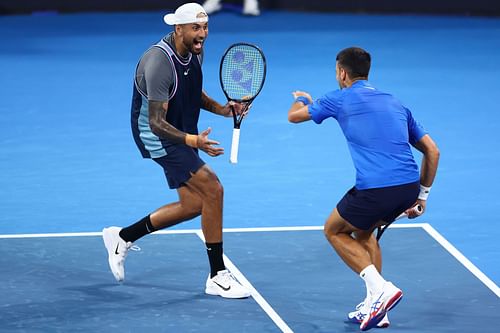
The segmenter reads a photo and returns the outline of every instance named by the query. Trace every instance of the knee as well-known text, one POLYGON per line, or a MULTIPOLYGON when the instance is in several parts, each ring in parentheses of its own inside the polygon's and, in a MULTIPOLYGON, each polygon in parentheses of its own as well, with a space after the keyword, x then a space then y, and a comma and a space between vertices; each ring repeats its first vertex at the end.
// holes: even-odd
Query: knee
POLYGON ((329 241, 333 242, 347 234, 349 236, 356 230, 352 226, 339 215, 336 208, 333 213, 329 216, 325 223, 323 228, 324 234, 329 241))
POLYGON ((204 167, 197 172, 196 176, 197 188, 199 192, 202 196, 204 200, 222 200, 224 193, 224 189, 216 174, 207 167, 204 167))
POLYGON ((223 186, 218 178, 215 173, 206 171, 206 186, 205 195, 212 200, 223 200, 224 190, 223 186))
POLYGON ((327 221, 324 225, 323 231, 326 238, 330 240, 336 236, 337 235, 336 228, 335 229, 332 222, 327 221))
POLYGON ((224 195, 224 189, 222 185, 218 179, 216 179, 210 183, 207 189, 207 191, 206 196, 211 200, 222 200, 224 195))

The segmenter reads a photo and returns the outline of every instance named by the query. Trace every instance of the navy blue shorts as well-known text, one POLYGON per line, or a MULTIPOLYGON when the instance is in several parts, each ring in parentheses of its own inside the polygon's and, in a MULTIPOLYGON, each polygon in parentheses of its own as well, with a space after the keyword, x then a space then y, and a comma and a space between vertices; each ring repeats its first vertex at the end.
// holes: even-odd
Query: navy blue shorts
POLYGON ((198 155, 198 150, 183 144, 181 144, 166 146, 167 155, 159 158, 152 159, 163 168, 168 184, 171 189, 176 189, 184 185, 184 183, 192 177, 192 174, 197 172, 205 163, 198 155))
POLYGON ((337 205, 337 209, 341 217, 358 229, 368 230, 382 220, 388 223, 393 222, 396 217, 409 208, 416 202, 419 192, 419 181, 412 183, 387 187, 362 190, 358 190, 354 187, 347 192, 337 205))

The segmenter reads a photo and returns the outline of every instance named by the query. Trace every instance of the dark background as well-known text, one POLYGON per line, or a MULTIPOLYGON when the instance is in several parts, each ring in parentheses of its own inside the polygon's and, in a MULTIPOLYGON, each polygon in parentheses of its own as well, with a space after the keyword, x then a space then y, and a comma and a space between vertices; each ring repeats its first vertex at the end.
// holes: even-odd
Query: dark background
MULTIPOLYGON (((371 13, 411 13, 465 15, 500 16, 500 1, 496 0, 420 0, 416 1, 396 0, 352 0, 348 1, 330 0, 259 0, 262 11, 267 9, 297 11, 325 11, 371 13)), ((92 11, 144 11, 164 9, 173 9, 190 0, 88 0, 82 1, 60 0, 0 0, 0 14, 12 14, 51 11, 69 12, 92 11)), ((242 0, 227 0, 222 3, 241 6, 242 0)), ((201 3, 204 1, 195 1, 201 3)))

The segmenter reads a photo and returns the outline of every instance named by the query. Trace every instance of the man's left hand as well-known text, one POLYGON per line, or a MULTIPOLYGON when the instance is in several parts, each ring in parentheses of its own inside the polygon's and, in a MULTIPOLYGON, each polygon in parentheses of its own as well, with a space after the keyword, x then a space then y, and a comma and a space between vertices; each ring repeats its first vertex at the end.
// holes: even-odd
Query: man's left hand
POLYGON ((232 110, 233 109, 237 116, 243 114, 243 117, 246 117, 250 109, 251 105, 247 107, 247 103, 245 103, 230 101, 225 105, 220 113, 222 115, 227 117, 231 117, 233 115, 232 110))

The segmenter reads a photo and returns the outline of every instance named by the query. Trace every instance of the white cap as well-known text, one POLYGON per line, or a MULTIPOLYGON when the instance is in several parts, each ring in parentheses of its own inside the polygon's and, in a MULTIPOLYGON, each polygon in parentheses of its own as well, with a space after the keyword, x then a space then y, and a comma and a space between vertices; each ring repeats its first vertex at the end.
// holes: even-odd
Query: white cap
POLYGON ((171 13, 164 16, 164 22, 169 25, 173 25, 195 23, 204 23, 208 21, 208 16, 205 10, 202 6, 197 3, 187 3, 179 7, 178 7, 175 13, 171 13))

